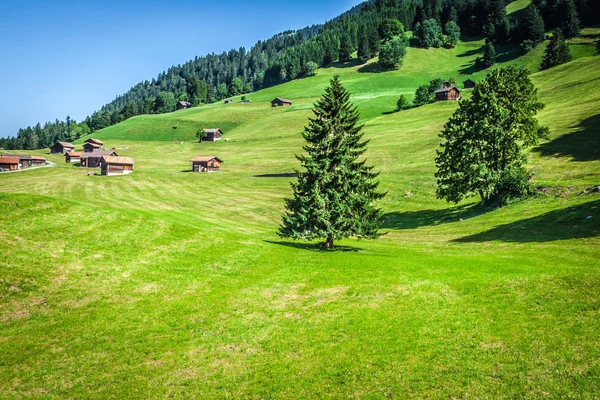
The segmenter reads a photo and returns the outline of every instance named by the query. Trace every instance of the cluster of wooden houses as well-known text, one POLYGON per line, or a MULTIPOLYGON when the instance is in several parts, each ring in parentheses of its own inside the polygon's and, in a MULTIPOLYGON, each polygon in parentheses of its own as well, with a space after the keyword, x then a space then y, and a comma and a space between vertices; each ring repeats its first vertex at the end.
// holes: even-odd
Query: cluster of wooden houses
POLYGON ((0 157, 0 172, 12 171, 16 171, 21 169, 45 165, 47 161, 44 157, 27 155, 28 154, 21 154, 3 153, 0 157))
POLYGON ((79 163, 79 166, 85 168, 101 168, 101 175, 116 175, 129 174, 133 172, 134 164, 133 158, 120 156, 113 150, 104 150, 104 143, 97 139, 91 138, 86 140, 82 147, 83 152, 74 152, 75 148, 73 144, 66 142, 58 142, 49 149, 52 154, 65 154, 65 162, 70 163, 79 163))

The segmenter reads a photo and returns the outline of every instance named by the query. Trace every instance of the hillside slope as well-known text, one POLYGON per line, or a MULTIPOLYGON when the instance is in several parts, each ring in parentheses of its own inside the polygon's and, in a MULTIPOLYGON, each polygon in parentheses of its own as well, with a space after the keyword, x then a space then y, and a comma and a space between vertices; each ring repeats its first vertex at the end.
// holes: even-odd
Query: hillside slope
POLYGON ((551 139, 529 152, 539 196, 496 210, 481 210, 472 199, 453 206, 435 198, 434 159, 440 130, 458 104, 439 103, 393 113, 396 99, 434 78, 481 79, 487 72, 472 70, 482 41, 461 42, 456 49, 409 49, 404 66, 395 72, 371 73, 372 65, 334 65, 315 76, 248 95, 253 104, 215 104, 168 114, 136 117, 94 134, 121 155, 135 157, 135 174, 115 177, 88 176, 89 171, 65 164, 60 156, 48 155, 58 167, 0 176, 0 299, 0 384, 4 397, 138 398, 143 397, 225 398, 424 398, 595 397, 600 383, 600 193, 581 194, 583 189, 600 184, 600 109, 598 56, 593 56, 592 41, 600 31, 590 29, 575 61, 546 71, 537 71, 543 46, 525 57, 515 57, 509 48, 500 65, 528 66, 545 107, 538 119, 551 128, 551 139), (276 234, 285 197, 291 195, 289 174, 299 167, 294 155, 302 152, 301 132, 311 114, 311 107, 333 75, 338 73, 360 111, 369 143, 367 158, 380 172, 386 235, 375 241, 345 240, 337 252, 318 252, 309 244, 281 240, 276 234), (221 174, 189 174, 191 157, 216 154, 225 161, 221 174), (230 141, 197 144, 197 129, 220 126, 230 141), (268 101, 277 96, 292 98, 293 107, 271 108, 268 101))

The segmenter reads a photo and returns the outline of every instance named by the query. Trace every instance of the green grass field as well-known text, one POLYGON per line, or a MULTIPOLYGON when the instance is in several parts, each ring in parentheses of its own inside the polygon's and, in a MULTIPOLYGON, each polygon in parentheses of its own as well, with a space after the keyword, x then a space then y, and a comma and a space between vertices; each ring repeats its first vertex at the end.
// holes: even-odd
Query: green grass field
POLYGON ((499 64, 529 67, 545 107, 538 118, 551 129, 551 139, 530 150, 529 159, 539 195, 494 211, 478 208, 475 198, 453 206, 435 198, 434 158, 441 128, 458 105, 449 101, 393 113, 397 98, 434 78, 481 79, 487 74, 472 67, 484 41, 462 41, 456 49, 410 49, 401 69, 377 74, 372 65, 338 65, 320 70, 318 75, 247 95, 253 104, 215 104, 163 115, 140 116, 93 134, 122 155, 136 158, 135 174, 127 176, 88 176, 89 171, 65 164, 62 156, 48 155, 57 167, 0 176, 0 398, 597 398, 600 391, 600 194, 581 191, 600 183, 600 56, 594 56, 593 42, 600 29, 587 29, 572 45, 575 61, 546 71, 538 72, 544 45, 522 58, 512 49, 499 49, 499 64), (376 241, 344 240, 337 251, 320 252, 311 244, 282 240, 276 234, 285 197, 291 196, 290 177, 275 177, 295 170, 310 109, 333 75, 338 73, 359 108, 370 145, 366 156, 380 173, 381 188, 389 193, 381 203, 385 213, 384 236, 376 241), (225 160, 221 174, 189 174, 191 157, 214 154, 225 160), (199 128, 221 127, 229 141, 197 144, 194 134, 199 128), (275 96, 292 98, 293 107, 272 109, 268 103, 275 96))

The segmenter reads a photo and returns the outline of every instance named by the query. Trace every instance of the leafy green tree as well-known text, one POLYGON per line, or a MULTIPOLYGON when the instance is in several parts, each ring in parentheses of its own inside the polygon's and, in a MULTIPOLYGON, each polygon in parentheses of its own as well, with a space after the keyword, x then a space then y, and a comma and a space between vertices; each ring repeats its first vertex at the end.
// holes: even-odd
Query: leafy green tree
POLYGON ((412 106, 411 105, 409 101, 405 95, 400 95, 400 96, 397 102, 397 109, 400 110, 408 109, 412 106))
POLYGON ((493 44, 490 40, 487 40, 484 48, 483 63, 484 66, 489 67, 495 64, 496 62, 496 53, 495 48, 493 44))
POLYGON ((171 92, 160 92, 155 100, 154 111, 157 113, 164 113, 171 112, 175 110, 176 102, 175 95, 171 92))
POLYGON ((424 48, 428 48, 432 47, 437 48, 441 47, 443 43, 443 36, 442 31, 436 20, 432 18, 426 20, 421 23, 417 23, 414 28, 414 37, 420 47, 424 48))
POLYGON ((244 87, 243 83, 241 79, 236 77, 231 82, 229 86, 228 94, 231 96, 235 96, 243 93, 244 87))
POLYGON ((571 38, 575 37, 579 35, 580 28, 580 24, 579 19, 577 14, 577 10, 572 0, 562 0, 558 6, 559 14, 561 17, 561 21, 560 28, 563 34, 567 38, 571 38))
POLYGON ((541 68, 546 69, 568 62, 572 59, 571 53, 562 33, 558 28, 553 34, 546 48, 546 50, 542 60, 541 68))
POLYGON ((523 41, 530 40, 533 44, 533 48, 544 40, 545 32, 544 22, 536 6, 532 3, 524 10, 523 18, 520 27, 520 36, 523 41))
POLYGON ((460 38, 461 33, 460 28, 456 22, 450 20, 445 26, 445 32, 446 36, 444 46, 448 48, 454 48, 457 44, 460 38))
POLYGON ((306 65, 306 75, 309 76, 313 76, 317 75, 318 69, 318 64, 314 63, 316 62, 309 61, 306 65))
POLYGON ((526 159, 524 152, 525 148, 536 144, 538 140, 548 136, 548 128, 540 126, 535 116, 544 106, 537 98, 537 90, 528 77, 528 71, 510 67, 505 69, 496 69, 489 73, 486 78, 478 83, 471 98, 460 102, 459 107, 445 126, 441 134, 442 143, 436 159, 437 196, 451 202, 458 202, 468 195, 479 195, 483 204, 492 200, 497 200, 506 195, 505 190, 526 186, 527 182, 514 183, 514 179, 527 179, 527 175, 522 173, 526 159))
POLYGON ((380 37, 384 42, 393 39, 394 37, 404 35, 404 27, 401 22, 396 19, 390 18, 386 18, 381 24, 379 28, 380 37))
POLYGON ((387 41, 380 49, 378 62, 381 67, 388 69, 393 69, 402 63, 402 60, 406 53, 406 41, 401 37, 396 37, 387 41))
POLYGON ((304 147, 307 154, 297 157, 305 171, 298 172, 298 180, 292 184, 295 197, 286 200, 286 211, 278 234, 282 237, 304 240, 326 239, 322 247, 329 249, 334 247, 334 241, 349 237, 368 238, 378 238, 381 221, 381 211, 374 206, 375 201, 383 198, 385 194, 377 191, 378 183, 374 181, 378 174, 371 171, 374 167, 366 165, 366 160, 360 160, 366 149, 367 142, 362 140, 362 126, 358 124, 360 116, 356 108, 349 101, 350 95, 340 82, 339 77, 335 76, 321 99, 317 101, 313 110, 315 117, 310 119, 303 136, 307 143, 304 147))
POLYGON ((417 88, 417 89, 415 93, 415 97, 413 101, 414 106, 420 106, 426 104, 430 102, 430 96, 429 85, 422 85, 417 88))
POLYGON ((202 142, 203 140, 207 135, 203 128, 199 128, 196 133, 195 136, 198 138, 199 142, 202 142))

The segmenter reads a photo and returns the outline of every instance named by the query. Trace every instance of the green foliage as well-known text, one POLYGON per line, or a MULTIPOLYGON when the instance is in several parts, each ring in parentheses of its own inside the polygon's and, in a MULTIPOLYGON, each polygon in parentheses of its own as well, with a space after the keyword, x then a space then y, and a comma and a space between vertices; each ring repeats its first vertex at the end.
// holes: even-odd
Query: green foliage
POLYGON ((528 41, 533 44, 529 47, 535 48, 534 47, 544 40, 545 32, 544 21, 536 6, 532 3, 525 9, 520 27, 520 36, 522 41, 528 41))
POLYGON ((342 35, 340 39, 339 60, 341 62, 349 62, 352 58, 352 53, 354 52, 354 48, 350 37, 347 33, 342 35))
POLYGON ((541 69, 546 69, 568 62, 572 59, 569 48, 561 31, 556 29, 547 46, 541 65, 541 69))
POLYGON ((520 51, 521 55, 523 55, 527 54, 533 50, 535 46, 534 42, 531 40, 524 40, 520 45, 520 51))
POLYGON ((316 76, 318 71, 318 65, 315 63, 311 61, 308 61, 306 65, 306 75, 309 76, 316 76))
POLYGON ((460 28, 456 22, 450 20, 445 26, 444 47, 451 48, 455 48, 460 38, 461 33, 460 28))
POLYGON ((383 44, 380 50, 378 62, 381 67, 388 69, 394 69, 402 63, 402 60, 406 53, 406 41, 404 37, 396 37, 383 44))
POLYGON ((496 63, 496 53, 495 48, 491 40, 487 40, 484 49, 484 53, 482 62, 485 67, 490 67, 496 63))
POLYGON ((349 101, 350 95, 340 82, 339 77, 335 76, 321 99, 317 101, 313 110, 315 118, 309 120, 309 125, 304 131, 303 136, 307 143, 304 147, 307 154, 297 157, 305 171, 299 172, 297 182, 292 184, 294 195, 293 199, 286 199, 286 212, 283 216, 283 223, 279 231, 280 236, 303 240, 325 239, 324 248, 334 247, 334 241, 353 236, 361 238, 375 238, 379 236, 378 230, 381 223, 381 211, 373 206, 373 202, 384 197, 383 193, 377 192, 378 183, 374 181, 378 174, 372 172, 373 167, 367 166, 365 160, 358 161, 366 150, 367 142, 362 141, 362 126, 357 125, 360 118, 358 111, 349 101))
POLYGON ((523 165, 511 165, 500 173, 500 177, 496 186, 497 198, 493 200, 496 200, 500 206, 505 206, 516 200, 522 199, 535 193, 535 189, 531 183, 532 176, 523 165))
POLYGON ((417 88, 413 102, 414 106, 420 106, 429 103, 430 101, 429 85, 422 85, 417 88))
POLYGON ((476 87, 471 98, 460 102, 458 109, 444 127, 441 137, 443 141, 441 145, 442 150, 437 152, 436 165, 438 170, 435 175, 438 183, 437 196, 451 202, 458 202, 468 195, 479 194, 482 203, 511 195, 502 191, 513 188, 515 177, 526 161, 523 150, 528 147, 536 144, 539 138, 547 137, 548 129, 540 126, 534 115, 543 108, 543 104, 537 100, 537 90, 529 78, 526 70, 510 67, 505 69, 497 69, 488 74, 476 87))
POLYGON ((155 100, 154 107, 154 111, 157 113, 164 113, 171 112, 175 110, 176 102, 175 95, 170 92, 160 92, 155 100))
POLYGON ((559 15, 561 15, 561 19, 560 28, 565 38, 571 38, 575 37, 579 35, 580 28, 580 24, 576 8, 572 0, 562 0, 559 4, 559 15))
POLYGON ((400 96, 397 102, 397 109, 399 110, 403 110, 411 108, 411 104, 410 102, 405 95, 400 95, 400 96))
POLYGON ((404 35, 404 27, 401 22, 396 19, 390 18, 386 18, 381 24, 379 28, 379 32, 380 34, 381 40, 385 42, 390 40, 397 36, 401 36, 404 35))
POLYGON ((208 93, 207 86, 205 82, 196 77, 189 77, 186 82, 186 92, 188 97, 187 99, 191 104, 193 106, 197 106, 202 103, 206 102, 208 93))
POLYGON ((228 94, 231 96, 236 96, 243 93, 244 89, 244 87, 243 83, 241 79, 236 77, 231 82, 229 86, 228 94))
POLYGON ((373 55, 370 48, 369 41, 367 34, 363 31, 361 35, 359 36, 358 55, 359 60, 361 63, 365 63, 370 59, 371 59, 373 55))
POLYGON ((203 140, 207 135, 203 128, 199 128, 196 132, 195 135, 198 139, 199 142, 202 142, 203 140))
POLYGON ((600 40, 599 38, 596 42, 596 53, 599 54, 600 54, 600 40))
POLYGON ((443 36, 441 28, 435 19, 431 18, 426 20, 421 23, 417 23, 414 28, 413 36, 418 46, 424 48, 428 48, 432 47, 437 48, 441 47, 443 44, 443 36))

